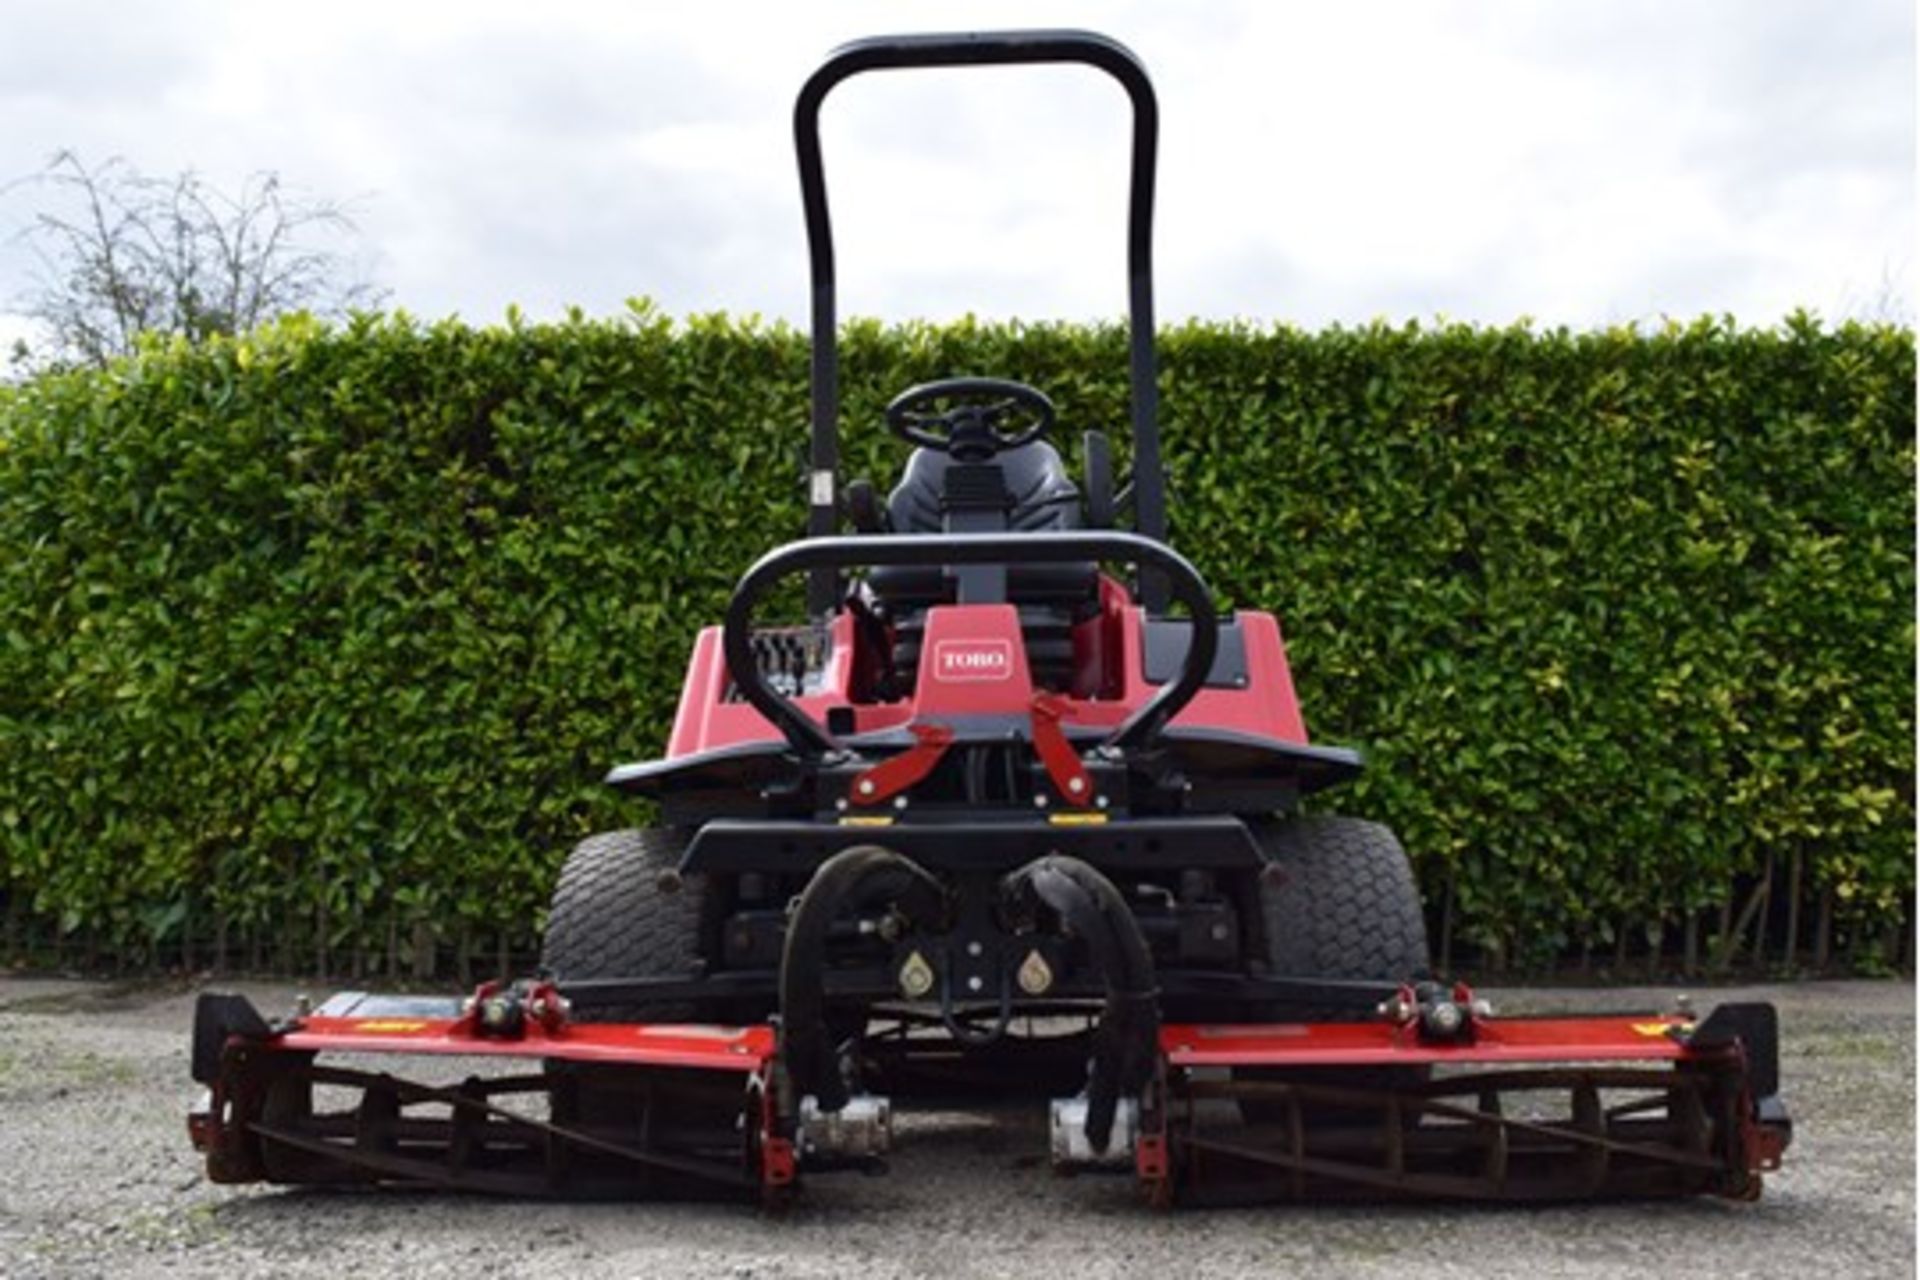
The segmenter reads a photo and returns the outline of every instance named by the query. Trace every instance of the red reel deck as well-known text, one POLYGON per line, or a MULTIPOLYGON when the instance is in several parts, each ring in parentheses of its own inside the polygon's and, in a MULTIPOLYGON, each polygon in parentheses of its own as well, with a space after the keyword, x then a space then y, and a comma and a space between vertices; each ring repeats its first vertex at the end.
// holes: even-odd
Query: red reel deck
MULTIPOLYGON (((1149 1199, 1162 1205, 1403 1198, 1525 1202, 1708 1194, 1752 1199, 1791 1136, 1783 1112, 1756 1104, 1756 1086, 1771 1088, 1773 1045, 1748 1042, 1772 1025, 1764 1006, 1731 1006, 1705 1021, 1672 1014, 1500 1019, 1475 1013, 1452 1042, 1435 1042, 1412 1011, 1400 1022, 1163 1025, 1152 1085, 1127 1105, 1108 1149, 1084 1154, 1089 1165, 1130 1164, 1149 1199)), ((189 1124, 215 1181, 437 1187, 494 1194, 593 1198, 714 1198, 783 1203, 804 1170, 875 1166, 890 1144, 891 1102, 864 1096, 832 1115, 785 1088, 773 1026, 571 1023, 556 992, 538 983, 484 987, 466 1000, 347 995, 279 1024, 269 1023, 237 997, 203 996, 197 1045, 217 1044, 217 1057, 195 1053, 209 1093, 189 1124), (417 1080, 361 1064, 412 1058, 417 1080)), ((921 1049, 951 1063, 952 1044, 932 1038, 921 1049)))

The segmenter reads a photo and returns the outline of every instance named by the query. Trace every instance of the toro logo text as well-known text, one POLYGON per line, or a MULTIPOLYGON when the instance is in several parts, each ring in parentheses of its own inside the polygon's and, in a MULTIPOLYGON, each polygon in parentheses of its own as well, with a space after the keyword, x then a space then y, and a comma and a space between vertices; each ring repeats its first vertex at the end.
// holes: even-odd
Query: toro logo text
POLYGON ((934 674, 936 679, 943 682, 1000 681, 1011 678, 1013 667, 1011 641, 1002 639, 940 641, 935 645, 934 674))

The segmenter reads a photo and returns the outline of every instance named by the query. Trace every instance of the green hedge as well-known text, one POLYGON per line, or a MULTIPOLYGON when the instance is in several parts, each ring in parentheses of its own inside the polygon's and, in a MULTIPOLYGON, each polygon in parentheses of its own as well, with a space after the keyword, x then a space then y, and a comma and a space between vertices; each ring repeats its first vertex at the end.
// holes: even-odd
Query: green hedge
MULTIPOLYGON (((755 554, 800 529, 806 344, 791 330, 703 317, 676 325, 642 306, 618 320, 483 329, 368 318, 335 332, 299 317, 243 340, 153 348, 104 372, 50 374, 0 392, 0 873, 14 946, 59 935, 120 954, 353 968, 528 946, 563 850, 583 832, 634 816, 595 784, 605 765, 661 749, 691 638, 755 554)), ((1367 748, 1375 768, 1343 806, 1395 822, 1411 848, 1448 944, 1534 964, 1599 948, 1645 956, 1748 938, 1810 952, 1900 913, 1912 890, 1914 337, 1904 328, 1818 325, 1800 316, 1767 332, 1707 321, 1651 333, 1371 327, 1317 332, 1196 324, 1166 331, 1160 346, 1175 539, 1226 600, 1279 613, 1315 735, 1367 748)), ((1124 335, 1114 328, 963 324, 849 328, 843 369, 858 472, 893 475, 900 451, 876 423, 884 398, 913 380, 962 371, 1004 372, 1046 388, 1072 428, 1124 423, 1124 335)))

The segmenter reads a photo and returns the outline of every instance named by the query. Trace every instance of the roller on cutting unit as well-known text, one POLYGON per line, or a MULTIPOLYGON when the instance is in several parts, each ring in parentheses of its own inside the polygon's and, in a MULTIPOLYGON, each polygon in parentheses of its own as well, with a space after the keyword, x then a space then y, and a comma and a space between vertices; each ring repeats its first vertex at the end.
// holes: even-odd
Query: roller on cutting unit
POLYGON ((1087 32, 1041 31, 867 39, 838 49, 802 87, 793 117, 812 267, 812 410, 807 538, 775 549, 744 573, 722 621, 697 636, 665 758, 613 769, 610 785, 654 804, 661 825, 592 836, 571 852, 555 890, 538 974, 448 998, 347 994, 271 1019, 237 995, 203 994, 194 1030, 193 1075, 206 1088, 189 1126, 214 1181, 386 1185, 566 1197, 729 1197, 777 1204, 814 1173, 885 1165, 895 1107, 968 1094, 1048 1106, 1056 1165, 1130 1174, 1154 1204, 1416 1198, 1522 1202, 1646 1196, 1756 1197, 1792 1133, 1778 1096, 1776 1015, 1763 1003, 1569 1018, 1509 1017, 1430 967, 1421 903, 1404 851, 1389 829, 1361 819, 1299 814, 1300 801, 1357 775, 1357 753, 1308 741, 1276 619, 1248 609, 1222 615, 1197 569, 1168 545, 1157 419, 1150 250, 1157 105, 1144 68, 1121 44, 1087 32), (1133 106, 1129 224, 1130 476, 1119 480, 1108 435, 1083 423, 1077 471, 1062 460, 1054 405, 1042 389, 1001 378, 962 375, 901 390, 885 424, 911 450, 890 493, 840 477, 834 265, 818 130, 821 103, 842 79, 880 69, 1078 63, 1116 79, 1133 106), (783 628, 755 621, 761 600, 791 578, 804 578, 809 622, 783 628))

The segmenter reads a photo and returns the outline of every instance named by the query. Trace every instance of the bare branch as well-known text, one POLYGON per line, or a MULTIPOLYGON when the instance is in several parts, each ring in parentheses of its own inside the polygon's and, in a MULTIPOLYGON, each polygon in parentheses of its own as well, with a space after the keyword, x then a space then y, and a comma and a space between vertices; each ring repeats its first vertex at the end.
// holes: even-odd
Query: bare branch
POLYGON ((342 206, 332 201, 292 198, 275 172, 253 173, 234 193, 222 192, 190 168, 167 180, 147 178, 118 156, 90 168, 72 151, 62 150, 37 175, 0 186, 0 197, 33 189, 49 197, 19 236, 30 241, 40 268, 34 293, 19 304, 50 330, 58 359, 98 364, 131 351, 142 332, 175 333, 196 341, 215 334, 242 332, 285 312, 304 309, 335 317, 383 296, 356 272, 340 245, 358 234, 342 206))

